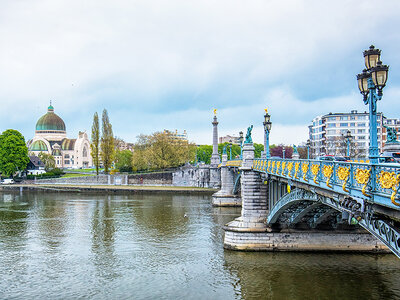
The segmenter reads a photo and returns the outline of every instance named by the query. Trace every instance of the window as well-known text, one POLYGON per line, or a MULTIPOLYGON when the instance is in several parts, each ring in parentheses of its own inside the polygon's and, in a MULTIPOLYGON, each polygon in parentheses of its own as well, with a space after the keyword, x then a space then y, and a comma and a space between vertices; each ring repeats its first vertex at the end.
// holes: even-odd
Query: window
POLYGON ((366 116, 358 116, 358 120, 366 120, 366 116))
POLYGON ((350 130, 353 135, 355 132, 355 131, 356 130, 352 129, 350 130))
POLYGON ((355 127, 355 123, 350 123, 350 127, 355 127))
POLYGON ((344 121, 348 120, 348 117, 346 116, 342 116, 341 115, 340 120, 346 120, 344 121))
POLYGON ((340 127, 348 127, 348 123, 340 123, 340 127))
POLYGON ((336 132, 336 130, 329 130, 326 132, 330 135, 334 135, 336 132))
POLYGON ((358 136, 358 140, 365 140, 365 136, 358 136))
POLYGON ((336 117, 330 117, 329 116, 328 121, 336 121, 336 117))
POLYGON ((357 118, 354 116, 350 116, 350 120, 355 120, 357 118))
POLYGON ((336 127, 336 123, 328 123, 327 126, 328 128, 332 127, 336 127))
POLYGON ((69 158, 69 154, 65 154, 64 158, 69 158))
POLYGON ((365 142, 359 142, 357 143, 359 147, 365 147, 365 142))
POLYGON ((358 123, 357 126, 360 127, 365 127, 365 123, 358 123))
POLYGON ((365 129, 359 129, 358 128, 357 133, 365 133, 365 129))
POLYGON ((65 164, 70 164, 70 161, 69 160, 65 160, 64 163, 65 164))

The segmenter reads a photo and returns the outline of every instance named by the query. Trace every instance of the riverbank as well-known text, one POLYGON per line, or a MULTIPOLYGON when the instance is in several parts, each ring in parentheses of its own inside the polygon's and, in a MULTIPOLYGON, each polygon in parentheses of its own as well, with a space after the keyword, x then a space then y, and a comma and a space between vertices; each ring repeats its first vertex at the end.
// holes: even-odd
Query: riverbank
POLYGON ((210 188, 190 187, 168 186, 159 186, 137 185, 99 185, 65 184, 12 184, 10 185, 0 185, 0 191, 33 191, 66 192, 82 192, 105 193, 155 193, 160 192, 164 193, 185 194, 207 194, 211 195, 217 191, 210 188))

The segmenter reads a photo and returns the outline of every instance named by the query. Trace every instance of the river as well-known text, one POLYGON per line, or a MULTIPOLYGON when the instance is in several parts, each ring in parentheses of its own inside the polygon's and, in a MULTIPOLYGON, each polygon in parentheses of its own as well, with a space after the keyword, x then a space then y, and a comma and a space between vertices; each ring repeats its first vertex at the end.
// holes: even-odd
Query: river
POLYGON ((197 196, 162 194, 101 195, 97 194, 24 192, 12 194, 0 194, 0 298, 5 299, 400 299, 400 261, 393 255, 318 253, 295 253, 237 252, 223 249, 223 233, 222 226, 240 214, 240 208, 215 208, 211 206, 210 196, 197 196))

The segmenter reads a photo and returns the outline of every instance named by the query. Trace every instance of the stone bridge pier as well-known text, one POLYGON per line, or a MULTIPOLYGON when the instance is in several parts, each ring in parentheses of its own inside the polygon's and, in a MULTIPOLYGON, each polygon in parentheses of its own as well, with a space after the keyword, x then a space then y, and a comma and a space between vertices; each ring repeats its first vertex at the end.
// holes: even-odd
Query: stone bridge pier
POLYGON ((235 180, 234 175, 234 171, 229 169, 227 165, 227 155, 225 152, 222 156, 222 161, 220 171, 221 169, 221 189, 217 192, 213 194, 212 198, 212 202, 213 206, 241 206, 241 200, 240 195, 234 195, 233 190, 234 192, 234 182, 235 180))
POLYGON ((224 243, 224 247, 233 249, 242 250, 250 249, 258 251, 259 247, 254 245, 253 241, 257 234, 258 233, 265 233, 267 230, 267 226, 266 221, 268 214, 267 187, 264 183, 263 175, 252 170, 254 155, 254 149, 253 144, 244 144, 242 154, 243 158, 242 167, 239 169, 242 171, 241 184, 242 208, 241 216, 227 224, 224 228, 225 232, 224 243))

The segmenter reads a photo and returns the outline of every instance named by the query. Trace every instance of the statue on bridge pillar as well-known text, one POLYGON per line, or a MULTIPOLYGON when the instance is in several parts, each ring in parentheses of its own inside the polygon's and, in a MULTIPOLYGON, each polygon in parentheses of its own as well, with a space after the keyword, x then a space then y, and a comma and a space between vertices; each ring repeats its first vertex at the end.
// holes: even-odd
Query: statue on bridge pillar
POLYGON ((398 142, 397 139, 397 130, 396 128, 392 128, 385 125, 383 125, 386 129, 387 132, 386 143, 393 143, 398 142))
POLYGON ((293 151, 292 158, 295 159, 299 159, 300 156, 297 149, 297 146, 293 144, 293 151))
POLYGON ((247 144, 251 144, 253 143, 251 135, 251 132, 253 128, 253 125, 249 126, 251 127, 248 127, 246 136, 245 141, 244 143, 247 144))

